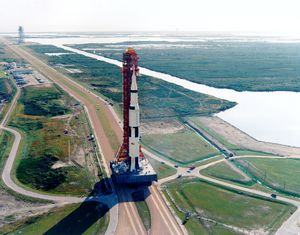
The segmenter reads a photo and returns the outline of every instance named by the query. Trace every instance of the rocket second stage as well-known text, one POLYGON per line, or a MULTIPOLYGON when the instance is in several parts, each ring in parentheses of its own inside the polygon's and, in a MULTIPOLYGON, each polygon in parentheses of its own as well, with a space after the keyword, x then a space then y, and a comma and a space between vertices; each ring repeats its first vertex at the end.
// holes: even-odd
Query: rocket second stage
POLYGON ((132 73, 130 92, 130 96, 129 117, 129 147, 130 167, 130 171, 132 171, 136 169, 139 169, 139 163, 140 145, 139 140, 140 142, 140 133, 139 131, 140 121, 139 119, 140 113, 138 101, 138 95, 137 80, 135 72, 132 73))

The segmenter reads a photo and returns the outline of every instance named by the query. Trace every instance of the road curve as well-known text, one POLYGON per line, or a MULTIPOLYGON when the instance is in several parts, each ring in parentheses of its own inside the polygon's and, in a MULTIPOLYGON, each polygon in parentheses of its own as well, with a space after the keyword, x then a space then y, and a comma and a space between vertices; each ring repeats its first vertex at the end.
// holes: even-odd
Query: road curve
MULTIPOLYGON (((176 174, 163 179, 159 180, 159 185, 161 185, 172 180, 176 179, 180 175, 187 177, 197 177, 204 180, 220 185, 230 188, 245 192, 264 197, 270 198, 270 194, 265 192, 240 186, 223 181, 210 177, 202 175, 200 171, 216 164, 227 161, 227 160, 223 158, 197 167, 190 173, 187 172, 188 168, 184 167, 178 167, 176 174)), ((299 235, 300 231, 300 201, 285 197, 281 196, 277 196, 276 200, 284 202, 289 203, 297 207, 297 209, 281 226, 277 231, 275 235, 299 235)), ((246 156, 239 156, 233 157, 230 159, 254 158, 262 158, 283 159, 299 159, 300 156, 289 157, 271 156, 255 156, 250 155, 246 156)), ((172 165, 172 163, 164 159, 167 165, 172 165)), ((149 157, 153 157, 153 152, 149 157)))
MULTIPOLYGON (((117 199, 114 194, 109 197, 104 196, 89 198, 80 197, 64 196, 60 196, 48 195, 35 192, 26 189, 21 187, 14 182, 11 177, 14 162, 17 155, 20 143, 22 138, 20 133, 14 129, 7 127, 6 126, 8 122, 9 118, 15 107, 18 99, 20 95, 20 90, 17 86, 17 90, 8 110, 3 119, 0 125, 0 130, 7 131, 14 135, 14 141, 11 150, 7 159, 4 166, 1 177, 5 185, 12 190, 17 193, 26 196, 30 197, 54 202, 57 206, 61 206, 66 204, 75 203, 79 203, 84 201, 95 200, 99 202, 107 204, 110 208, 110 218, 114 218, 118 217, 118 207, 116 203, 117 199)), ((111 235, 115 233, 117 225, 117 220, 110 219, 105 235, 111 235)))
MULTIPOLYGON (((26 60, 37 70, 42 74, 61 87, 66 92, 78 100, 84 105, 93 128, 95 132, 95 137, 100 148, 101 155, 103 158, 103 165, 109 173, 108 163, 115 155, 101 122, 97 114, 97 110, 101 109, 101 114, 107 117, 110 122, 109 124, 113 130, 119 132, 118 139, 121 139, 122 133, 113 115, 109 110, 108 106, 102 99, 75 82, 55 70, 31 54, 19 47, 11 45, 9 41, 2 39, 6 45, 10 50, 26 60)), ((129 203, 116 203, 110 212, 110 224, 112 223, 119 226, 119 223, 123 221, 124 226, 131 227, 127 234, 133 234, 134 227, 137 228, 143 227, 136 210, 134 203, 129 203), (119 217, 124 210, 126 212, 126 216, 119 217), (136 216, 132 216, 133 212, 136 216)), ((106 234, 123 234, 123 230, 119 233, 115 225, 114 230, 106 231, 106 234)), ((137 235, 141 234, 139 229, 137 231, 137 235)))
POLYGON ((14 140, 12 148, 6 161, 4 167, 2 174, 2 179, 5 185, 12 190, 20 194, 30 197, 57 202, 58 203, 73 203, 80 202, 84 200, 84 198, 75 197, 59 196, 55 196, 37 193, 32 191, 29 191, 19 186, 12 180, 11 175, 12 170, 13 166, 19 147, 21 140, 21 134, 15 130, 11 128, 5 127, 9 118, 9 117, 15 106, 20 94, 20 90, 21 89, 17 88, 17 92, 12 101, 10 107, 2 121, 0 125, 0 129, 7 131, 14 135, 14 140))

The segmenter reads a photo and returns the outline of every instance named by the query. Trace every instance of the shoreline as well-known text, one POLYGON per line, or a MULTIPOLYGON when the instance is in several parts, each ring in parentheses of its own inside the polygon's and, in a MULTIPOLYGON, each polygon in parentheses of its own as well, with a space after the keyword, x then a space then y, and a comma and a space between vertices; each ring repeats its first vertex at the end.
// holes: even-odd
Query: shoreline
MULTIPOLYGON (((300 92, 284 91, 266 91, 262 92, 258 91, 247 91, 241 92, 233 90, 211 87, 176 77, 171 75, 145 68, 140 68, 141 74, 147 75, 182 87, 189 90, 227 100, 237 102, 237 105, 227 110, 215 114, 220 117, 225 121, 236 127, 249 135, 262 142, 271 143, 279 143, 279 145, 296 146, 300 146, 300 132, 296 129, 298 122, 297 118, 300 114, 300 108, 294 107, 291 104, 298 100, 300 101, 300 92), (276 127, 276 131, 274 133, 274 127, 276 127), (252 115, 257 113, 256 117, 252 115), (283 115, 287 113, 289 115, 283 115)), ((41 40, 40 44, 45 46, 45 43, 88 57, 117 66, 121 67, 121 62, 116 60, 67 46, 61 45, 54 42, 56 40, 50 39, 45 41, 41 40)), ((39 39, 37 37, 34 42, 38 43, 39 39)))

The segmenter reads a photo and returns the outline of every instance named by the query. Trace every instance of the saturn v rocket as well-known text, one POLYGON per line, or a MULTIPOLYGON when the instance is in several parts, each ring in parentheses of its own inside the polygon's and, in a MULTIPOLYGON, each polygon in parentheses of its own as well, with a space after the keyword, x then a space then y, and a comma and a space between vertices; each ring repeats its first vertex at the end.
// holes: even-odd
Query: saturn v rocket
POLYGON ((112 172, 118 183, 153 182, 151 181, 157 180, 157 175, 142 153, 140 143, 140 110, 138 100, 138 93, 137 78, 139 73, 138 64, 138 56, 133 48, 128 48, 123 54, 122 74, 123 78, 123 142, 116 157, 116 161, 112 162, 111 165, 112 172))
POLYGON ((139 169, 139 156, 142 155, 140 148, 140 144, 139 142, 140 138, 139 129, 140 122, 139 119, 140 113, 138 101, 138 96, 137 83, 136 78, 137 80, 136 74, 133 72, 131 79, 130 97, 129 116, 129 147, 130 167, 130 171, 131 171, 139 169))

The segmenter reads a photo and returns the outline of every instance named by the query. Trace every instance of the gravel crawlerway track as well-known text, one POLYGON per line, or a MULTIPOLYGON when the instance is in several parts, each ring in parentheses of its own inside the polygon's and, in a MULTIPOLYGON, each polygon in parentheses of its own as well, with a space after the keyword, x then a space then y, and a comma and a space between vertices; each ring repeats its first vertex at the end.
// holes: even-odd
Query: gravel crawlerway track
MULTIPOLYGON (((82 103, 86 109, 93 128, 95 132, 95 136, 100 148, 104 166, 109 173, 108 163, 115 157, 115 152, 111 146, 107 135, 105 132, 98 114, 97 115, 97 110, 101 110, 101 115, 105 116, 109 121, 110 129, 113 130, 117 137, 119 143, 121 143, 122 137, 122 130, 111 107, 102 99, 77 83, 53 69, 27 51, 17 46, 11 44, 7 40, 3 40, 9 49, 29 62, 32 66, 42 74, 60 86, 64 90, 82 103), (89 102, 93 99, 93 103, 89 102)), ((179 234, 183 234, 181 227, 179 226, 174 217, 156 189, 156 186, 151 186, 149 190, 151 193, 147 199, 147 203, 149 207, 151 215, 151 234, 163 234, 168 235, 179 234)), ((135 207, 134 202, 132 202, 131 195, 121 192, 123 198, 123 202, 118 204, 118 212, 119 216, 110 217, 110 221, 118 221, 118 225, 115 234, 138 234, 136 235, 147 234, 135 207)))
MULTIPOLYGON (((26 189, 21 187, 15 183, 11 177, 13 166, 19 147, 22 138, 20 133, 13 129, 6 126, 10 116, 14 109, 18 99, 20 95, 20 89, 17 87, 17 91, 10 105, 9 109, 5 115, 0 125, 0 130, 4 130, 10 132, 14 137, 14 141, 11 150, 7 159, 4 166, 1 177, 4 184, 10 189, 19 194, 33 198, 40 199, 53 202, 56 205, 47 205, 46 207, 50 208, 66 205, 64 204, 79 203, 85 201, 98 201, 106 204, 110 207, 112 207, 110 210, 110 218, 118 217, 118 211, 115 206, 117 198, 113 195, 109 196, 92 197, 88 198, 67 196, 60 196, 48 195, 35 192, 26 189)), ((115 220, 110 220, 107 230, 106 235, 114 234, 117 224, 115 220)))

